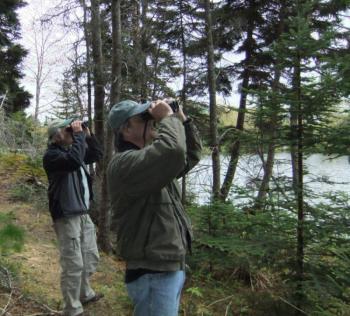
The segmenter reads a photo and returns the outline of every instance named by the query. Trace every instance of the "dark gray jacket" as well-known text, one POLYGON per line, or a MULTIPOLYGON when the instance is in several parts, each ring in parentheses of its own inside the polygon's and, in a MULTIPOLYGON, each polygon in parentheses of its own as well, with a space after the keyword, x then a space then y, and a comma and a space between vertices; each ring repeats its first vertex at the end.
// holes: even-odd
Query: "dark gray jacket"
POLYGON ((43 158, 43 165, 48 177, 49 183, 48 193, 49 201, 49 210, 54 221, 62 217, 66 217, 70 216, 83 214, 88 212, 84 202, 83 185, 80 171, 80 167, 83 167, 88 181, 90 197, 91 201, 93 197, 92 190, 91 178, 86 168, 86 164, 90 164, 101 159, 103 154, 100 146, 95 136, 87 137, 84 132, 73 134, 73 144, 67 149, 55 144, 50 144, 43 158))

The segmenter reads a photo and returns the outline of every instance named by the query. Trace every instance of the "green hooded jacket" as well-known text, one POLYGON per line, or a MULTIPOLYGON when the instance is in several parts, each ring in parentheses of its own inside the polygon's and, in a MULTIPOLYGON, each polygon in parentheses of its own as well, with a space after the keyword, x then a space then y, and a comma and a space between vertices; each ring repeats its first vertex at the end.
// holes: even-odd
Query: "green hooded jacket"
POLYGON ((160 123, 157 137, 151 144, 141 149, 132 149, 115 154, 108 167, 107 175, 112 211, 112 224, 111 230, 116 233, 117 251, 120 257, 126 261, 128 269, 137 269, 141 268, 160 271, 175 271, 183 269, 186 251, 191 245, 192 233, 190 221, 182 205, 180 190, 176 179, 186 173, 200 161, 201 145, 196 129, 190 120, 183 124, 176 116, 165 117, 160 123))

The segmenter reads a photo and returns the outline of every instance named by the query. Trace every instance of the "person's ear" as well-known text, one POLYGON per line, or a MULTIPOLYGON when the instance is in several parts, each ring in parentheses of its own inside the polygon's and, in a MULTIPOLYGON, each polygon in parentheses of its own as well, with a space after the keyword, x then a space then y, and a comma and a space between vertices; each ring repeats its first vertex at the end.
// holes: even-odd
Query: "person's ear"
POLYGON ((53 140, 55 143, 59 143, 63 141, 63 136, 61 132, 58 132, 54 135, 53 140))
POLYGON ((122 136, 123 134, 124 139, 128 137, 130 134, 130 132, 129 125, 127 124, 123 126, 121 130, 122 136))

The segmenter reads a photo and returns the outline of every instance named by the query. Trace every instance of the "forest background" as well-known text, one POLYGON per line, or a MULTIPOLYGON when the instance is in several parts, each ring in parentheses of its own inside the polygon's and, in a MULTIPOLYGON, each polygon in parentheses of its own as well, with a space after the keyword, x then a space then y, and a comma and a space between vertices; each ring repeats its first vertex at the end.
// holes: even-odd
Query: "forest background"
MULTIPOLYGON (((6 188, 11 203, 26 202, 47 213, 46 191, 47 181, 41 166, 41 158, 46 146, 46 126, 49 120, 77 115, 88 120, 90 126, 104 147, 104 161, 90 170, 95 178, 96 201, 92 215, 98 227, 98 240, 101 251, 113 257, 113 238, 106 185, 106 167, 113 152, 113 134, 106 124, 106 115, 113 104, 126 98, 141 101, 169 97, 177 98, 199 128, 204 145, 206 162, 194 171, 194 175, 182 179, 182 198, 192 219, 196 237, 193 253, 189 258, 189 270, 182 310, 183 315, 350 315, 349 192, 330 190, 326 193, 311 189, 305 179, 309 174, 304 162, 312 153, 321 153, 331 158, 349 155, 350 118, 349 113, 350 73, 349 0, 264 1, 250 0, 242 1, 142 0, 138 1, 100 0, 60 1, 34 18, 31 23, 32 50, 28 51, 20 44, 21 28, 18 12, 26 4, 20 0, 8 0, 0 3, 0 140, 1 176, 7 175, 6 188), (261 166, 255 174, 250 174, 250 185, 238 185, 237 169, 241 160, 248 156, 255 156, 261 166), (200 188, 211 196, 205 203, 197 199, 198 185, 194 191, 190 180, 210 168, 210 179, 200 188), (280 152, 288 152, 290 174, 277 174, 276 169, 280 152), (30 87, 23 85, 24 72, 31 75, 30 87), (60 88, 53 92, 49 85, 54 81, 60 88), (30 59, 28 68, 22 66, 27 55, 30 59)), ((12 265, 12 252, 20 249, 27 238, 13 213, 3 211, 0 218, 0 235, 1 265, 5 271, 21 275, 12 265)), ((322 177, 316 177, 313 182, 338 184, 322 177)))

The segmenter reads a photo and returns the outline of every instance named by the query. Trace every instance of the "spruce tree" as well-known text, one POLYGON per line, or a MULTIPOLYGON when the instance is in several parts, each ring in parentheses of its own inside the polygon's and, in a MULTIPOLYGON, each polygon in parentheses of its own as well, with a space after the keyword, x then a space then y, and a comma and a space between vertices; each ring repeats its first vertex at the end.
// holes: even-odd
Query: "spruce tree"
POLYGON ((20 0, 11 0, 7 1, 1 1, 0 6, 0 77, 0 96, 6 96, 4 106, 7 113, 12 113, 24 109, 29 106, 29 100, 31 96, 20 84, 20 79, 24 77, 21 67, 21 65, 27 53, 23 47, 17 42, 20 38, 20 24, 18 19, 17 10, 25 5, 25 2, 20 0))

